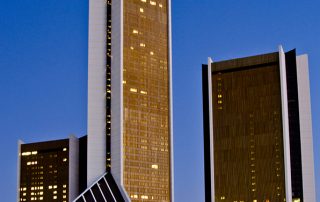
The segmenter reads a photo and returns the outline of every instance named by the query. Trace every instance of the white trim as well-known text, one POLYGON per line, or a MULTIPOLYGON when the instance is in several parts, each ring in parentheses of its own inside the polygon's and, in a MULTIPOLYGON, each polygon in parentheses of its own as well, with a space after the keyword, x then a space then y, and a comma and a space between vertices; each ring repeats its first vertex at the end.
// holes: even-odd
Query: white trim
POLYGON ((72 135, 69 137, 68 148, 68 156, 69 154, 68 161, 68 167, 69 173, 68 177, 69 179, 69 183, 68 188, 69 186, 69 201, 71 201, 78 196, 79 192, 78 185, 79 187, 79 142, 78 138, 72 135))
POLYGON ((97 201, 92 191, 92 189, 90 189, 90 192, 95 202, 97 202, 97 201))
POLYGON ((169 96, 169 107, 170 113, 169 115, 170 121, 169 125, 170 129, 170 162, 171 166, 170 177, 171 185, 170 183, 171 189, 171 201, 174 202, 174 148, 173 129, 173 96, 172 77, 172 26, 171 21, 172 23, 171 14, 171 0, 168 0, 168 49, 169 63, 168 61, 169 67, 169 91, 170 89, 169 96))
POLYGON ((285 54, 283 50, 282 46, 279 46, 279 69, 280 75, 281 93, 282 115, 283 140, 284 152, 285 177, 286 193, 286 202, 292 202, 292 190, 291 173, 291 169, 290 148, 289 126, 288 104, 287 91, 286 67, 285 54))
POLYGON ((105 177, 103 178, 106 184, 109 189, 112 196, 115 201, 117 201, 108 183, 105 177))
POLYGON ((103 193, 99 183, 97 183, 97 185, 101 194, 103 197, 105 202, 107 202, 106 197, 105 199, 104 193, 103 193))
POLYGON ((309 202, 315 202, 316 200, 315 184, 314 165, 313 141, 312 132, 312 124, 311 107, 310 94, 308 62, 308 55, 301 55, 296 58, 297 64, 297 77, 298 89, 299 111, 300 128, 301 148, 302 171, 303 189, 303 193, 304 201, 309 202))
POLYGON ((131 201, 125 189, 123 179, 123 160, 123 95, 123 6, 124 0, 112 1, 112 27, 111 52, 112 56, 111 65, 111 125, 111 172, 113 176, 115 181, 119 188, 123 196, 126 201, 131 201))
POLYGON ((17 167, 17 202, 20 202, 20 181, 21 169, 20 164, 21 166, 21 145, 25 143, 21 140, 18 140, 18 152, 17 167))
POLYGON ((209 101, 208 99, 209 105, 209 127, 210 145, 210 159, 211 177, 211 198, 212 202, 215 202, 215 190, 214 171, 214 146, 213 127, 213 108, 212 89, 212 68, 211 68, 213 60, 209 57, 208 60, 208 84, 208 93, 209 101))

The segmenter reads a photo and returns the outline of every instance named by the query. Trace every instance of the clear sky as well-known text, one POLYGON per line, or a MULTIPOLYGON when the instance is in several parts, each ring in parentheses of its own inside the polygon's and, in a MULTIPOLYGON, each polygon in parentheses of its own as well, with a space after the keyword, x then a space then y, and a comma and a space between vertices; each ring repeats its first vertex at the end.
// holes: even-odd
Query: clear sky
MULTIPOLYGON (((228 59, 276 51, 279 44, 283 45, 286 51, 296 48, 298 54, 308 53, 309 55, 315 162, 315 168, 318 197, 320 202, 320 135, 319 112, 320 52, 320 1, 316 0, 303 1, 297 0, 286 1, 282 0, 226 0, 222 1, 210 0, 172 0, 173 34, 173 67, 175 178, 175 202, 204 202, 202 109, 201 74, 201 64, 206 62, 209 55, 215 60, 228 59)), ((17 145, 18 138, 28 142, 65 138, 70 134, 80 136, 86 134, 87 74, 88 0, 0 0, 0 152, 2 159, 0 165, 0 191, 1 201, 6 202, 16 201, 17 145)))

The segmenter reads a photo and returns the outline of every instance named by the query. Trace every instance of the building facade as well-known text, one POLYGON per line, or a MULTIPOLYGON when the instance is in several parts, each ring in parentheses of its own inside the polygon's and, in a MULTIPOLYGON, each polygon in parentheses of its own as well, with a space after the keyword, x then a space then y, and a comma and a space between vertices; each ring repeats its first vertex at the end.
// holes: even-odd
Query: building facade
POLYGON ((18 172, 18 201, 57 201, 66 202, 71 201, 76 198, 79 193, 79 139, 71 135, 68 139, 57 140, 53 141, 41 142, 25 144, 20 140, 18 146, 19 151, 18 172))
POLYGON ((107 172, 111 173, 122 194, 125 201, 173 201, 173 160, 172 127, 172 98, 171 65, 171 0, 89 0, 89 45, 88 68, 88 144, 87 185, 91 186, 107 172))
POLYGON ((296 202, 300 201, 315 202, 315 193, 311 117, 307 55, 297 56, 295 50, 284 53, 281 46, 278 52, 261 55, 218 62, 208 61, 208 65, 203 65, 203 99, 204 121, 205 181, 205 201, 249 201, 258 202, 283 201, 296 202))

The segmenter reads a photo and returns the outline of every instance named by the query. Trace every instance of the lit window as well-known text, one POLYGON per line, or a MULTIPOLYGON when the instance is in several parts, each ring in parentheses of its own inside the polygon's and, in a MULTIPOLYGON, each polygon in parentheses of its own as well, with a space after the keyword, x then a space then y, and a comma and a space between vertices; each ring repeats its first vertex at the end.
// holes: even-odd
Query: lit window
POLYGON ((22 156, 27 156, 31 155, 31 152, 24 152, 23 151, 22 156))
POLYGON ((64 200, 66 197, 66 195, 63 195, 64 200))
POLYGON ((218 98, 222 98, 222 95, 220 94, 218 94, 218 98))
POLYGON ((140 43, 140 47, 145 47, 146 45, 144 43, 140 43))
POLYGON ((146 2, 146 0, 141 0, 141 2, 146 2))
POLYGON ((134 47, 132 46, 129 48, 132 50, 134 50, 134 47))
POLYGON ((141 94, 147 94, 147 92, 145 91, 140 91, 141 94))
POLYGON ((130 88, 130 91, 133 92, 137 92, 137 89, 135 88, 130 88))
POLYGON ((57 199, 57 196, 53 196, 53 199, 57 199))
POLYGON ((154 51, 153 53, 151 50, 150 55, 154 55, 154 51))
POLYGON ((63 148, 63 151, 67 151, 67 148, 63 148))
POLYGON ((222 100, 218 100, 218 104, 222 104, 222 100))
POLYGON ((156 2, 154 1, 150 1, 150 4, 155 6, 156 4, 156 2))
POLYGON ((159 7, 162 8, 164 6, 161 4, 159 4, 159 7))
POLYGON ((53 188, 56 189, 57 187, 57 185, 54 185, 53 188))
POLYGON ((158 165, 155 164, 151 166, 153 169, 158 169, 158 165))
POLYGON ((123 81, 123 84, 126 84, 126 81, 123 81))
POLYGON ((142 194, 141 199, 148 199, 148 196, 143 195, 142 194))
POLYGON ((253 199, 253 202, 257 202, 256 198, 254 201, 253 199))
POLYGON ((57 191, 53 191, 53 194, 57 194, 57 191))
POLYGON ((68 186, 64 184, 63 187, 64 188, 66 188, 68 186))
POLYGON ((139 33, 138 30, 133 30, 133 34, 138 34, 139 33))
POLYGON ((66 162, 67 160, 67 158, 65 158, 64 157, 63 162, 66 162))
POLYGON ((144 11, 144 9, 142 8, 140 8, 140 12, 143 13, 144 11))
POLYGON ((35 155, 39 152, 36 151, 32 151, 32 155, 35 155))
POLYGON ((220 198, 221 200, 225 200, 225 196, 221 196, 220 198))
POLYGON ((39 200, 43 200, 43 197, 39 197, 39 200))

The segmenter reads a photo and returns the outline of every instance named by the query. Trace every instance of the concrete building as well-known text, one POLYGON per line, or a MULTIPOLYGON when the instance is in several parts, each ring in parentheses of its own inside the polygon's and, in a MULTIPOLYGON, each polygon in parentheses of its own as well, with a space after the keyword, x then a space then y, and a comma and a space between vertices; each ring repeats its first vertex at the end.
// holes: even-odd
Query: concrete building
POLYGON ((307 55, 296 56, 295 50, 285 53, 280 45, 278 52, 243 58, 214 62, 209 58, 208 64, 203 66, 203 94, 204 128, 205 180, 205 187, 206 201, 240 201, 267 202, 273 201, 302 202, 315 202, 315 190, 311 114, 308 63, 307 55))

